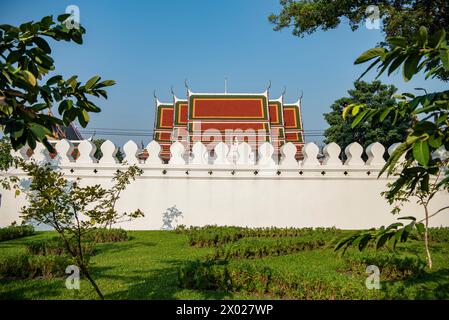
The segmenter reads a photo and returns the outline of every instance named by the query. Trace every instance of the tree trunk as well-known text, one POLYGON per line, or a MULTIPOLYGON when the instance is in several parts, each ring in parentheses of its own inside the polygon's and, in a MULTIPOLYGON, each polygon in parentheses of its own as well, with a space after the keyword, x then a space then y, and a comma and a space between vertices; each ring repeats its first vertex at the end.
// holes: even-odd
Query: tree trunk
POLYGON ((425 210, 425 228, 424 237, 425 247, 429 269, 432 269, 432 260, 429 248, 429 243, 428 228, 429 216, 428 209, 427 205, 424 206, 425 210))
POLYGON ((89 281, 96 291, 98 295, 101 300, 104 300, 104 296, 96 283, 91 276, 89 272, 85 266, 80 266, 81 269, 83 273, 89 281))

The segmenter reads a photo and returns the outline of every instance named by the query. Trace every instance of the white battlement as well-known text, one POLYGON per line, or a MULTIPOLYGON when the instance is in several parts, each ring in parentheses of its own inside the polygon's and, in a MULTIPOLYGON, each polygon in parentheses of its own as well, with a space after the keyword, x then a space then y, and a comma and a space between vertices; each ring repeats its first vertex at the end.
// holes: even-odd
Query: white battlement
MULTIPOLYGON (((327 227, 335 226, 340 228, 357 229, 390 224, 398 218, 390 213, 391 208, 380 194, 387 189, 387 185, 394 177, 377 177, 385 162, 384 156, 386 148, 379 143, 373 143, 364 150, 356 141, 344 149, 345 158, 341 159, 341 149, 335 142, 325 146, 319 159, 319 147, 313 143, 306 143, 302 149, 303 161, 295 160, 296 148, 291 142, 282 146, 280 161, 275 160, 273 146, 267 142, 259 146, 256 158, 250 145, 246 143, 230 146, 220 142, 215 146, 213 158, 207 147, 199 142, 192 146, 191 151, 187 151, 182 143, 176 142, 170 146, 171 157, 168 163, 164 163, 159 156, 162 147, 154 140, 145 147, 148 157, 144 160, 138 156, 141 152, 135 142, 129 140, 123 147, 125 163, 119 163, 116 157, 117 147, 110 141, 105 141, 101 147, 102 157, 98 160, 94 158, 96 147, 91 141, 83 140, 77 147, 79 154, 76 160, 71 157, 75 148, 68 140, 60 140, 55 144, 56 154, 51 156, 42 144, 38 144, 30 158, 28 147, 17 151, 13 155, 32 161, 51 164, 63 172, 69 179, 82 178, 82 183, 109 186, 115 171, 136 163, 144 172, 126 189, 118 203, 118 210, 131 211, 139 208, 145 213, 145 217, 120 226, 129 229, 160 229, 163 224, 163 213, 174 206, 184 214, 177 223, 189 225, 203 225, 210 224, 260 227, 264 226, 327 227), (365 150, 366 162, 362 157, 365 150)), ((14 191, 2 190, 2 203, 0 209, 0 227, 20 220, 20 208, 27 203, 24 196, 15 197, 14 191)), ((412 199, 404 208, 404 214, 423 217, 422 208, 412 199)), ((448 192, 440 192, 432 202, 432 208, 437 210, 449 202, 448 192)), ((449 226, 449 216, 444 214, 431 219, 431 225, 436 226, 442 225, 449 226)), ((25 173, 18 169, 13 169, 7 173, 27 180, 25 173)), ((390 155, 397 144, 387 149, 390 155)))

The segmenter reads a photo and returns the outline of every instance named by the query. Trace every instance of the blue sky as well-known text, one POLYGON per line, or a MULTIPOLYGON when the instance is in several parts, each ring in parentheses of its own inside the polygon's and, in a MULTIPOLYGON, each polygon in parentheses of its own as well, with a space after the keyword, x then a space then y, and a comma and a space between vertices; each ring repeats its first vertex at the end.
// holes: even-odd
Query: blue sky
MULTIPOLYGON (((218 1, 214 0, 126 1, 88 1, 17 0, 0 2, 0 22, 16 25, 25 21, 38 20, 46 15, 63 13, 68 5, 79 6, 81 23, 87 30, 83 45, 60 43, 52 43, 57 72, 66 76, 76 74, 84 81, 97 74, 106 79, 114 79, 118 83, 109 90, 109 99, 98 101, 103 110, 99 115, 93 115, 89 128, 153 129, 154 116, 153 89, 162 101, 171 101, 170 86, 180 98, 185 96, 184 79, 188 79, 191 90, 195 92, 224 92, 224 78, 228 77, 228 92, 263 92, 271 79, 270 98, 277 98, 287 86, 285 101, 295 101, 303 90, 303 121, 306 130, 323 130, 328 126, 322 115, 336 99, 346 95, 353 82, 364 70, 364 66, 354 66, 353 62, 360 53, 374 46, 383 38, 380 30, 371 30, 364 27, 353 33, 345 22, 335 30, 317 32, 304 38, 293 37, 290 30, 275 33, 267 18, 270 13, 279 11, 279 0, 236 0, 218 1)), ((436 80, 424 82, 421 77, 405 84, 399 74, 389 78, 382 78, 385 82, 394 84, 402 91, 412 91, 416 87, 424 87, 430 91, 442 89, 444 84, 436 80)), ((122 144, 129 139, 146 143, 150 138, 113 136, 109 138, 118 144, 122 144)), ((372 73, 364 80, 372 80, 376 74, 372 73)), ((319 141, 321 138, 311 137, 307 141, 319 141)))

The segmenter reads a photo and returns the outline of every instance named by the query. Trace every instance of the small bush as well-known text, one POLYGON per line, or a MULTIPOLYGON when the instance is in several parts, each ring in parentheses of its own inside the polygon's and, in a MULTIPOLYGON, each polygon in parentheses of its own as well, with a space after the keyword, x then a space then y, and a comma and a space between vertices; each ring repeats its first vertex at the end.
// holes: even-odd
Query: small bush
POLYGON ((218 290, 226 292, 239 292, 256 294, 262 296, 268 296, 277 298, 298 299, 343 299, 349 297, 353 297, 362 298, 366 292, 357 291, 355 288, 343 287, 337 283, 326 282, 319 279, 308 278, 304 278, 291 274, 283 274, 266 266, 256 265, 249 263, 237 263, 224 260, 219 261, 215 260, 207 260, 203 262, 197 260, 188 262, 179 270, 178 277, 179 284, 182 288, 200 290, 218 290))
POLYGON ((91 241, 97 243, 120 242, 130 240, 126 231, 122 229, 115 229, 99 228, 93 230, 85 235, 83 240, 87 241, 91 241))
MULTIPOLYGON (((29 242, 26 245, 27 250, 30 254, 47 256, 48 255, 69 255, 62 240, 58 236, 50 239, 44 240, 37 240, 29 242)), ((82 250, 84 254, 90 256, 94 254, 94 244, 91 242, 84 242, 80 245, 82 245, 82 250)), ((78 251, 76 245, 72 244, 71 248, 78 251)))
POLYGON ((248 238, 232 243, 219 247, 215 251, 212 257, 214 259, 225 258, 223 259, 236 258, 241 258, 245 259, 254 258, 261 258, 267 256, 277 256, 295 253, 296 252, 316 249, 322 247, 326 244, 325 240, 321 237, 314 236, 316 237, 304 236, 306 237, 290 238, 267 239, 261 238, 248 238))
POLYGON ((50 255, 46 256, 34 255, 28 253, 14 256, 10 256, 0 259, 0 276, 4 278, 35 278, 39 277, 50 278, 63 277, 65 274, 66 267, 71 264, 71 260, 66 256, 60 256, 50 255))
POLYGON ((364 252, 349 252, 344 256, 346 261, 349 266, 350 270, 360 274, 364 274, 367 266, 374 265, 380 269, 381 278, 388 279, 400 279, 412 276, 417 276, 423 273, 427 263, 421 258, 417 256, 408 254, 404 254, 396 252, 362 251, 364 252))
POLYGON ((4 241, 23 237, 32 235, 34 234, 34 230, 33 226, 29 225, 22 225, 18 226, 14 225, 12 225, 8 227, 0 228, 0 241, 4 241))
POLYGON ((274 227, 268 228, 254 228, 232 227, 204 226, 206 227, 194 227, 179 229, 178 232, 185 233, 188 235, 188 241, 191 246, 206 247, 214 247, 237 241, 243 238, 272 238, 295 237, 310 235, 312 234, 317 235, 326 236, 329 240, 334 238, 340 234, 340 231, 334 228, 278 228, 274 227))

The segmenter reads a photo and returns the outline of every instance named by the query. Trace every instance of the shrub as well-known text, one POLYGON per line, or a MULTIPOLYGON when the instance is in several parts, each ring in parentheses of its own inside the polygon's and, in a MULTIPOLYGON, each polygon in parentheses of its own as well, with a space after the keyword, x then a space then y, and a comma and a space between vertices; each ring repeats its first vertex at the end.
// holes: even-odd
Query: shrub
MULTIPOLYGON (((47 256, 50 255, 67 255, 69 254, 66 249, 62 240, 58 236, 53 238, 44 240, 37 240, 29 242, 26 245, 27 250, 30 254, 47 256)), ((82 242, 82 250, 83 254, 90 256, 94 254, 94 244, 91 242, 82 242)), ((77 247, 74 243, 71 247, 76 250, 77 247)))
POLYGON ((6 278, 38 278, 36 277, 53 278, 65 276, 66 267, 71 264, 71 260, 65 255, 60 256, 50 255, 46 256, 34 255, 28 253, 14 256, 10 256, 0 259, 0 276, 6 278))
POLYGON ((22 225, 18 226, 14 225, 12 225, 8 227, 0 228, 0 241, 4 241, 23 237, 32 235, 34 234, 34 230, 33 226, 29 225, 22 225))
POLYGON ((254 238, 248 238, 232 243, 219 247, 215 251, 212 258, 216 259, 221 258, 227 259, 232 258, 261 258, 267 256, 275 256, 284 255, 306 250, 313 250, 324 246, 326 242, 322 237, 317 236, 313 237, 309 236, 305 236, 306 237, 290 238, 266 239, 254 238))
POLYGON ((86 234, 85 235, 83 240, 87 241, 91 241, 96 243, 119 242, 130 240, 126 231, 122 229, 114 229, 100 228, 96 228, 98 229, 94 229, 86 234))
POLYGON ((429 228, 429 240, 433 242, 441 243, 445 242, 449 242, 449 227, 438 227, 434 228, 429 228))
POLYGON ((426 265, 426 262, 421 258, 415 255, 405 254, 396 252, 368 251, 348 253, 344 256, 350 270, 360 274, 364 274, 367 266, 372 265, 379 267, 381 277, 385 279, 400 279, 412 276, 416 276, 423 273, 426 265))
POLYGON ((219 261, 207 260, 203 262, 197 260, 188 262, 179 270, 178 277, 179 284, 182 288, 200 290, 218 290, 228 292, 239 292, 256 294, 273 298, 308 299, 343 299, 349 297, 363 298, 366 294, 366 290, 358 291, 355 288, 345 287, 333 282, 326 282, 320 279, 304 278, 290 274, 283 274, 268 267, 244 262, 238 263, 223 260, 219 261))
POLYGON ((326 236, 329 240, 339 235, 340 231, 334 228, 278 228, 274 227, 268 228, 255 228, 231 227, 206 226, 204 227, 191 227, 187 229, 180 229, 179 232, 186 233, 188 237, 189 244, 192 246, 205 247, 218 246, 237 241, 243 238, 247 238, 251 237, 256 238, 271 238, 294 237, 306 236, 312 234, 326 236))

